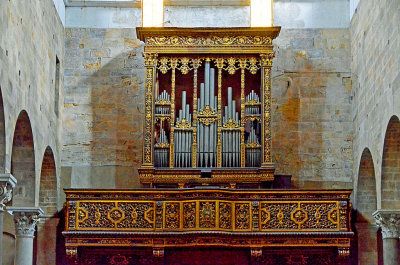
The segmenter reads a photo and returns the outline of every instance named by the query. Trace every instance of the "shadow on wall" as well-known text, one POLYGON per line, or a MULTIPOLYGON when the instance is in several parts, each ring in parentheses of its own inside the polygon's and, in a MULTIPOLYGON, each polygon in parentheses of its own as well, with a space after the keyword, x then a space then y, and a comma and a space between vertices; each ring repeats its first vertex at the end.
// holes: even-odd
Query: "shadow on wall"
MULTIPOLYGON (((90 140, 86 143, 82 144, 82 148, 89 150, 90 154, 88 160, 89 166, 81 172, 76 172, 72 169, 72 183, 78 178, 88 177, 85 183, 79 183, 74 187, 109 188, 129 188, 140 187, 137 168, 141 166, 142 132, 142 126, 144 102, 144 87, 143 83, 144 73, 144 60, 141 54, 143 50, 141 42, 135 39, 125 39, 114 57, 110 54, 113 47, 101 49, 87 49, 83 64, 84 69, 79 71, 77 86, 68 89, 73 92, 83 89, 89 90, 89 109, 84 110, 87 114, 87 128, 90 140)), ((80 120, 85 115, 80 115, 80 120)))

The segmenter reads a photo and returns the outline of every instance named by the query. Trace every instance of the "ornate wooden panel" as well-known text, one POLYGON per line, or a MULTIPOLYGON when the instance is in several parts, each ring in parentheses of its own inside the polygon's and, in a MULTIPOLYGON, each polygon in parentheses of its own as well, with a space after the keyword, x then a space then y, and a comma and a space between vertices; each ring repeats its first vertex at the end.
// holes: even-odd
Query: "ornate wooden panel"
MULTIPOLYGON (((308 232, 313 231, 327 232, 332 231, 349 231, 348 220, 349 205, 347 201, 332 200, 308 200, 292 198, 288 198, 282 201, 255 198, 251 201, 244 201, 235 199, 236 192, 232 192, 231 200, 206 200, 202 199, 180 200, 169 200, 163 201, 156 199, 150 200, 151 194, 148 194, 147 201, 139 200, 100 200, 102 199, 68 201, 68 217, 67 224, 68 230, 94 230, 131 231, 194 231, 206 231, 210 230, 217 231, 266 231, 270 232, 291 231, 295 232, 300 231, 308 232), (156 227, 156 218, 162 219, 161 226, 156 227), (162 208, 156 211, 156 203, 162 208)), ((219 195, 217 190, 214 195, 219 195)), ((256 193, 251 195, 256 197, 256 193)))

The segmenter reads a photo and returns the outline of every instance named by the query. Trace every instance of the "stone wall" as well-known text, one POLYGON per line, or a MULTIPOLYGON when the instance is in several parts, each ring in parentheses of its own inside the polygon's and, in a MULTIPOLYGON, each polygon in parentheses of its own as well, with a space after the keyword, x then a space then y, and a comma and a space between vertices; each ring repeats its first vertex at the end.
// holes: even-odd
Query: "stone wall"
MULTIPOLYGON (((135 38, 135 29, 71 29, 66 29, 64 126, 63 135, 63 180, 70 180, 72 187, 112 188, 139 187, 137 170, 141 162, 144 63, 142 58, 143 44, 135 38)), ((350 88, 349 35, 347 29, 331 29, 287 30, 283 29, 280 36, 275 42, 277 55, 274 61, 273 82, 273 150, 278 174, 293 174, 294 187, 323 188, 336 188, 351 187, 352 161, 352 133, 350 88)))
MULTIPOLYGON (((46 148, 50 147, 53 152, 56 166, 58 173, 60 168, 60 157, 61 107, 55 104, 57 98, 62 102, 63 81, 61 74, 58 91, 55 87, 56 55, 59 59, 61 73, 64 56, 64 30, 52 0, 29 1, 23 0, 15 0, 11 1, 0 1, 0 85, 2 96, 2 106, 4 110, 4 119, 0 125, 2 134, 0 138, 4 140, 4 147, 0 151, 0 161, 3 172, 13 172, 19 182, 16 188, 15 195, 29 196, 26 202, 25 206, 39 205, 39 191, 42 162, 46 148), (25 146, 30 143, 29 137, 33 137, 33 151, 28 159, 32 159, 32 165, 24 169, 27 159, 19 163, 18 156, 21 158, 31 152, 25 152, 25 148, 15 151, 12 146, 25 146), (29 122, 30 126, 25 123, 20 128, 21 135, 14 139, 14 132, 20 112, 28 115, 22 120, 29 122), (32 127, 31 133, 27 128, 32 127), (26 181, 29 177, 33 181, 26 181), (13 145, 13 139, 17 140, 13 145)), ((4 231, 7 233, 4 238, 5 252, 3 258, 3 264, 13 264, 13 243, 14 225, 10 216, 6 214, 4 231)), ((56 206, 61 207, 60 201, 55 201, 56 206)), ((25 203, 21 201, 19 205, 25 203)))
POLYGON ((381 235, 377 233, 371 213, 376 209, 384 208, 394 209, 399 207, 400 191, 400 123, 398 117, 400 117, 400 28, 400 2, 396 0, 384 0, 380 1, 368 0, 360 0, 357 10, 352 19, 350 27, 351 45, 352 96, 354 100, 352 115, 354 129, 353 160, 354 192, 357 196, 354 205, 357 210, 356 232, 358 239, 358 264, 382 264, 382 254, 379 250, 381 245, 381 235), (369 170, 365 171, 367 163, 369 170), (369 159, 365 159, 367 152, 369 159), (369 204, 368 209, 365 204, 369 204))
MULTIPOLYGON (((352 78, 352 96, 354 100, 352 115, 354 123, 354 142, 353 146, 354 162, 354 188, 357 189, 357 179, 363 149, 368 148, 371 153, 375 171, 377 194, 377 209, 381 208, 381 176, 385 136, 389 122, 393 115, 400 117, 400 73, 400 30, 398 26, 400 22, 400 2, 395 0, 384 0, 380 1, 366 0, 361 0, 357 10, 352 20, 350 29, 352 58, 351 62, 352 78)), ((399 190, 397 185, 393 181, 392 188, 399 190)))
POLYGON ((275 43, 276 57, 274 63, 272 96, 273 96, 272 116, 273 124, 272 132, 273 150, 278 174, 292 174, 294 187, 317 188, 350 188, 352 172, 352 141, 353 137, 351 117, 351 105, 350 50, 349 31, 344 29, 319 29, 297 30, 282 30, 275 43))
POLYGON ((144 60, 142 56, 143 46, 136 37, 135 29, 66 29, 65 50, 65 93, 63 127, 63 180, 70 179, 71 187, 90 188, 139 187, 137 170, 141 162, 142 125, 144 102, 144 60))

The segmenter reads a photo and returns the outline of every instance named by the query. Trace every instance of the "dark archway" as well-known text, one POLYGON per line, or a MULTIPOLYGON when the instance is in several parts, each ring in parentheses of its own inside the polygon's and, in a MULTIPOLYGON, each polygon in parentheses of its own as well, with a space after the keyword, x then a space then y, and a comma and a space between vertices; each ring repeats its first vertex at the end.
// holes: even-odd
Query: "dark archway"
POLYGON ((5 129, 5 125, 4 106, 3 104, 2 91, 0 86, 0 173, 5 173, 5 159, 6 149, 6 145, 5 138, 6 140, 5 129))
POLYGON ((57 185, 56 168, 55 161, 52 149, 48 146, 45 151, 42 162, 41 175, 40 180, 39 201, 39 205, 43 210, 46 216, 51 217, 49 216, 54 216, 57 212, 57 202, 58 198, 57 185))
POLYGON ((361 157, 359 169, 357 191, 356 196, 357 218, 357 222, 374 222, 372 214, 377 209, 377 205, 376 184, 374 166, 372 156, 369 149, 367 147, 363 152, 361 157))
POLYGON ((14 206, 35 206, 35 165, 34 146, 32 130, 30 120, 27 112, 23 110, 20 113, 17 120, 14 133, 11 160, 11 174, 17 179, 18 183, 14 191, 13 200, 12 202, 14 206))
POLYGON ((57 211, 58 211, 57 203, 58 199, 57 179, 56 172, 56 166, 54 156, 52 149, 48 146, 45 151, 43 157, 40 177, 39 198, 39 206, 44 210, 44 215, 41 219, 38 225, 37 242, 37 260, 36 264, 56 264, 56 256, 57 226, 59 222, 57 211))
POLYGON ((370 150, 367 147, 363 152, 360 161, 358 177, 358 181, 356 195, 357 222, 356 225, 357 230, 356 232, 358 240, 358 264, 378 264, 378 258, 379 254, 378 247, 378 238, 377 229, 374 225, 374 219, 371 214, 377 209, 377 200, 375 172, 373 160, 370 150))
POLYGON ((398 116, 392 116, 388 124, 386 132, 383 150, 382 165, 381 192, 381 209, 400 209, 400 122, 398 116))

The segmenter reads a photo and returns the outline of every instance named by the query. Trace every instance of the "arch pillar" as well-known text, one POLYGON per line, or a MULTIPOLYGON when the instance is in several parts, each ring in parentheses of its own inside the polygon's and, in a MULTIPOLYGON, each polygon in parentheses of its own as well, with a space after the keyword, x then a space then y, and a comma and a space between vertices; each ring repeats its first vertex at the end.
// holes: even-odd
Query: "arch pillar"
POLYGON ((0 265, 2 265, 2 252, 3 248, 2 244, 3 236, 3 218, 5 210, 5 205, 12 200, 12 191, 15 187, 17 180, 10 174, 0 174, 0 265))
POLYGON ((400 261, 399 258, 399 247, 400 225, 400 210, 379 210, 373 213, 376 223, 382 230, 383 248, 383 257, 384 265, 398 265, 400 261))
POLYGON ((15 265, 31 265, 33 262, 33 242, 36 225, 39 220, 39 218, 44 212, 38 207, 9 207, 7 210, 14 218, 16 238, 16 246, 15 265))

